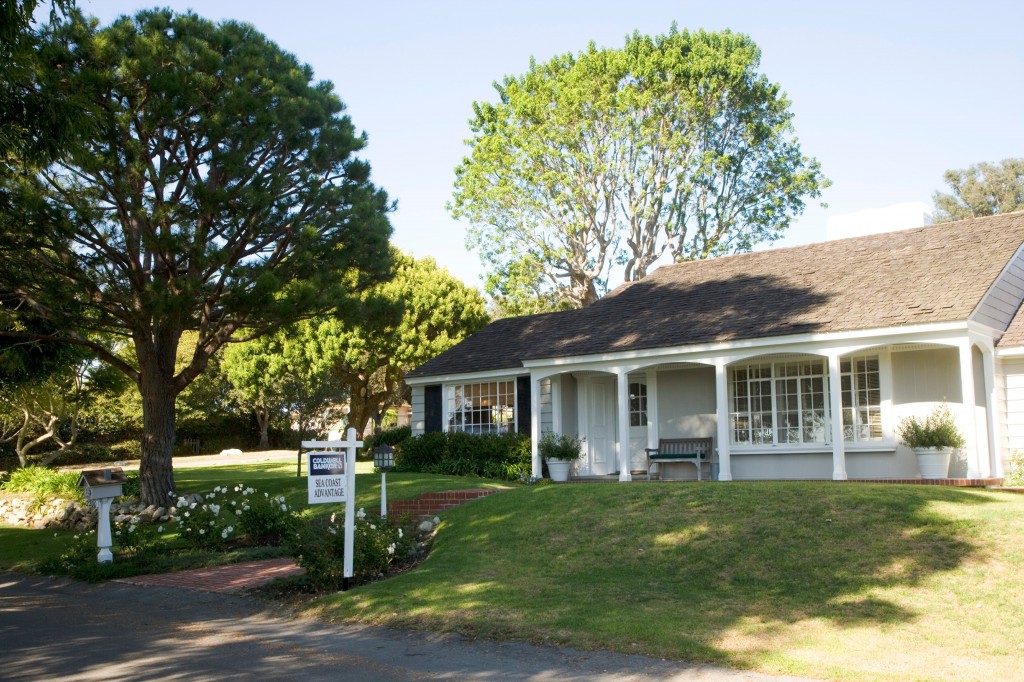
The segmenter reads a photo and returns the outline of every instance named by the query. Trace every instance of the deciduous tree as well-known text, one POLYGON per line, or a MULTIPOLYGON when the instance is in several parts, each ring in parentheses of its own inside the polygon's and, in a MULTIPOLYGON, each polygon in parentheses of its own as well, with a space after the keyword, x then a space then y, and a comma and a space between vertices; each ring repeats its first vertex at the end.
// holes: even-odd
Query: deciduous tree
POLYGON ((540 263, 551 307, 587 305, 604 292, 614 266, 622 266, 626 281, 640 280, 664 253, 679 261, 749 250, 756 243, 778 239, 809 197, 817 197, 827 184, 817 161, 803 155, 793 132, 791 105, 779 86, 758 72, 761 52, 749 37, 739 34, 678 31, 674 27, 668 34, 652 38, 634 32, 621 50, 589 47, 583 52, 559 56, 546 63, 531 62, 528 72, 496 83, 497 103, 475 102, 470 155, 457 167, 451 213, 470 222, 467 246, 477 250, 499 280, 491 285, 508 296, 514 289, 536 285, 536 278, 523 276, 523 267, 540 263))
POLYGON ((5 225, 0 240, 0 291, 12 291, 21 307, 54 323, 62 340, 83 345, 135 382, 143 401, 141 492, 146 503, 168 503, 174 486, 171 457, 175 431, 175 397, 204 371, 212 355, 230 341, 252 337, 343 305, 388 273, 388 199, 369 179, 369 166, 355 155, 364 145, 329 83, 313 82, 312 71, 248 25, 231 21, 215 24, 193 15, 155 9, 120 19, 104 30, 80 17, 49 32, 41 48, 46 70, 39 75, 43 86, 88 101, 94 126, 62 158, 32 177, 20 179, 17 194, 24 225, 5 225), (176 367, 177 346, 186 330, 198 333, 194 351, 186 364, 176 367), (130 342, 134 357, 119 355, 106 339, 130 342))
POLYGON ((951 189, 950 193, 934 192, 933 199, 935 207, 934 222, 945 222, 1016 211, 1024 209, 1024 158, 1008 158, 999 163, 980 163, 963 170, 948 170, 944 175, 944 179, 951 189))

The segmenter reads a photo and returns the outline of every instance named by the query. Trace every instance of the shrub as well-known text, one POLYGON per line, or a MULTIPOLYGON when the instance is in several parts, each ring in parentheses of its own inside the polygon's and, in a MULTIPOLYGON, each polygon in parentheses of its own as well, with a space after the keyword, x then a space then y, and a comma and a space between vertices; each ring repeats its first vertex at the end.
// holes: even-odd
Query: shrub
POLYGON ((1024 486, 1024 451, 1020 450, 1012 450, 1007 469, 1004 476, 1003 485, 1017 487, 1024 486))
POLYGON ((372 451, 372 448, 381 445, 388 445, 398 450, 407 441, 411 438, 411 426, 403 426, 384 430, 377 433, 366 439, 365 446, 366 450, 372 451))
POLYGON ((5 492, 30 494, 36 501, 40 502, 53 498, 59 498, 75 500, 83 500, 82 493, 78 486, 79 473, 71 471, 62 471, 40 466, 31 466, 13 470, 0 488, 5 492))
MULTIPOLYGON (((391 565, 405 563, 417 555, 420 547, 413 533, 405 530, 392 520, 367 515, 362 508, 356 514, 354 531, 353 580, 356 584, 366 583, 384 576, 391 565)), ((311 519, 295 533, 290 535, 289 548, 297 563, 306 570, 306 579, 312 588, 318 591, 336 590, 342 588, 344 576, 344 519, 332 514, 329 520, 322 517, 311 519)))
POLYGON ((944 403, 932 411, 925 419, 910 417, 902 421, 898 428, 898 434, 902 442, 910 448, 961 448, 965 446, 965 441, 948 406, 944 403))
POLYGON ((178 498, 176 523, 179 537, 187 543, 199 548, 217 548, 231 541, 243 540, 256 544, 277 544, 294 524, 293 515, 283 496, 271 496, 265 492, 260 495, 256 489, 239 484, 232 490, 220 485, 204 496, 202 502, 194 502, 184 498, 178 498))
POLYGON ((396 457, 396 467, 399 471, 432 473, 452 475, 475 475, 506 480, 519 480, 531 471, 531 461, 530 438, 516 433, 492 434, 472 434, 461 432, 444 433, 434 432, 411 438, 406 441, 396 457))

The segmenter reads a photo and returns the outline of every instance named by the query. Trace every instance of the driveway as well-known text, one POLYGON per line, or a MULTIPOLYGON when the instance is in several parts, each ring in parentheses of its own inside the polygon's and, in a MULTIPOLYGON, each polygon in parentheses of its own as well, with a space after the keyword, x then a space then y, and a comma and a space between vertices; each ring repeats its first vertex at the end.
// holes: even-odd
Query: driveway
POLYGON ((293 617, 251 597, 111 582, 95 585, 50 578, 0 572, 0 679, 7 680, 250 680, 581 680, 792 681, 798 678, 769 676, 706 666, 693 666, 635 656, 509 643, 470 640, 459 636, 392 630, 356 625, 334 625, 293 617))

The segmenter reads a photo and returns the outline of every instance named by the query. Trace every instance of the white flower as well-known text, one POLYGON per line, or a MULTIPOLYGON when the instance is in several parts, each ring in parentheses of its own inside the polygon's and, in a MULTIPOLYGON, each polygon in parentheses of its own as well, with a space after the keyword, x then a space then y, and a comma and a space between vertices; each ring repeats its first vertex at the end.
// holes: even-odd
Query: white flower
POLYGON ((228 531, 226 529, 221 532, 222 539, 226 539, 228 535, 228 531))
POLYGON ((230 533, 233 532, 233 526, 229 526, 226 528, 226 532, 230 533))
POLYGON ((136 526, 134 524, 130 524, 128 530, 129 532, 133 532, 136 530, 136 526))
POLYGON ((366 514, 363 508, 359 508, 355 516, 359 519, 365 519, 366 515, 366 514))
POLYGON ((183 497, 179 497, 176 507, 183 507, 187 505, 188 503, 187 499, 183 497))
POLYGON ((184 517, 188 517, 190 516, 190 512, 189 511, 185 511, 183 515, 184 517))
POLYGON ((393 555, 395 553, 396 545, 393 543, 388 546, 387 550, 389 555, 393 555))
POLYGON ((401 528, 399 528, 398 531, 398 537, 399 539, 403 538, 403 532, 401 528))
POLYGON ((209 520, 209 526, 213 526, 215 525, 215 521, 211 520, 210 522, 209 520))
POLYGON ((288 508, 286 504, 281 504, 280 507, 281 511, 286 512, 288 511, 288 508))
POLYGON ((189 506, 190 509, 195 509, 196 507, 196 503, 194 502, 192 502, 189 506))
POLYGON ((164 528, 161 524, 159 527, 158 525, 157 531, 158 533, 162 533, 164 530, 164 528))
POLYGON ((332 513, 330 519, 330 521, 332 524, 336 522, 336 514, 334 513, 332 513))
POLYGON ((206 534, 205 533, 205 529, 200 528, 199 530, 199 534, 202 535, 206 534))
POLYGON ((376 530, 376 526, 374 524, 370 523, 371 524, 368 524, 370 529, 375 530, 376 530))

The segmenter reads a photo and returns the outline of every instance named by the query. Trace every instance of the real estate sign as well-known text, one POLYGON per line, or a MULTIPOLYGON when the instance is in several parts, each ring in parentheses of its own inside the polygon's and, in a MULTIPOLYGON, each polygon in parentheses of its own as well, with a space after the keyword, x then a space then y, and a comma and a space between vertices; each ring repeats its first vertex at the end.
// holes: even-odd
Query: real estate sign
POLYGON ((346 452, 307 452, 308 464, 308 504, 347 502, 348 498, 346 452))

